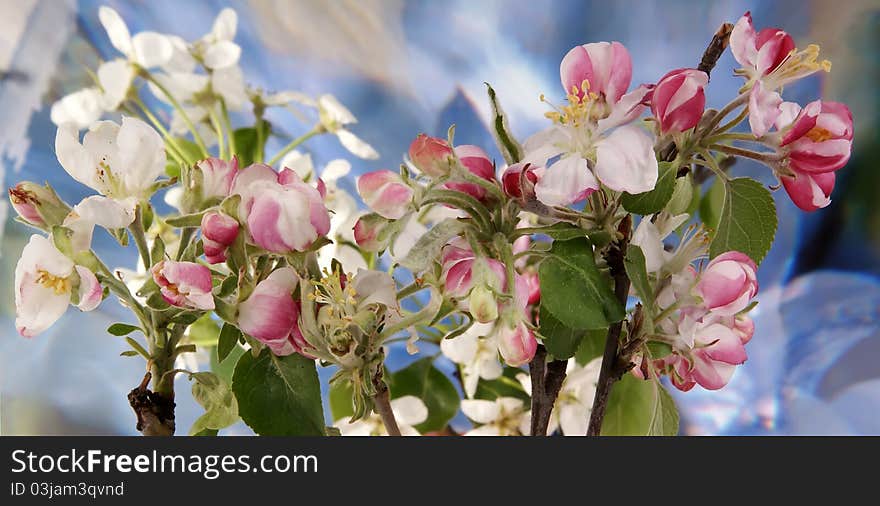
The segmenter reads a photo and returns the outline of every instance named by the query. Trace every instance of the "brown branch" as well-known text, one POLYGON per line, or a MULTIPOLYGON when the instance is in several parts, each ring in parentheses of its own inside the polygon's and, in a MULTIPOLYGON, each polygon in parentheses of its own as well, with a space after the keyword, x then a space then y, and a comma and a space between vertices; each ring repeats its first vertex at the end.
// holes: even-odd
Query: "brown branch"
POLYGON ((400 430, 395 418, 390 402, 389 390, 382 376, 382 370, 381 367, 372 380, 377 393, 373 396, 374 405, 374 409, 380 416, 389 436, 401 436, 400 430))
POLYGON ((151 372, 147 372, 139 386, 130 391, 128 395, 129 402, 137 417, 136 429, 145 436, 172 436, 175 431, 175 404, 172 392, 171 397, 164 393, 151 391, 148 386, 152 376, 151 372))
POLYGON ((566 376, 567 360, 558 360, 546 361, 546 348, 539 344, 534 357, 529 366, 532 385, 531 408, 531 436, 546 436, 554 405, 559 392, 566 376))
MULTIPOLYGON (((618 349, 623 322, 622 320, 611 325, 608 330, 602 362, 587 433, 588 437, 600 434, 609 396, 614 382, 623 375, 619 372, 622 368, 618 366, 618 349)), ((627 215, 620 223, 617 231, 623 236, 611 245, 605 256, 615 285, 615 296, 620 303, 625 306, 630 286, 630 281, 627 275, 624 264, 625 251, 629 241, 632 225, 632 215, 627 215)))

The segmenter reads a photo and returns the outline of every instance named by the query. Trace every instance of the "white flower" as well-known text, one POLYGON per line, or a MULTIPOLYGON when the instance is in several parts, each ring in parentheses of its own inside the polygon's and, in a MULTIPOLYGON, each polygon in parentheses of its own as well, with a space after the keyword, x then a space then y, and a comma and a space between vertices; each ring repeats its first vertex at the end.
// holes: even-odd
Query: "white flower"
POLYGON ((127 26, 124 21, 116 11, 110 7, 102 6, 99 10, 99 19, 107 33, 112 45, 131 62, 146 68, 150 68, 160 66, 166 63, 172 58, 173 52, 172 44, 165 35, 149 31, 139 33, 132 37, 127 26))
POLYGON ((530 421, 526 404, 521 399, 510 397, 499 397, 493 401, 466 399, 461 402, 461 409, 468 418, 481 425, 467 432, 464 436, 514 436, 528 434, 530 421))
POLYGON ((596 358, 584 366, 580 366, 573 357, 567 364, 567 374, 555 403, 554 413, 558 418, 558 422, 565 436, 583 436, 587 434, 589 416, 591 412, 601 365, 601 358, 596 358))
POLYGON ((215 20, 211 31, 194 44, 194 50, 208 68, 216 70, 228 68, 238 63, 242 49, 234 41, 237 29, 237 14, 232 8, 225 8, 218 15, 215 20))
POLYGON ((377 159, 379 156, 375 149, 346 129, 345 126, 356 123, 356 119, 348 109, 344 106, 332 95, 326 94, 319 97, 318 102, 318 108, 320 123, 326 131, 335 135, 339 138, 340 142, 348 151, 362 159, 377 159))
POLYGON ((56 126, 67 125, 72 125, 78 130, 86 128, 99 119, 106 112, 115 111, 126 97, 134 77, 134 70, 125 59, 115 59, 108 62, 102 63, 97 70, 97 86, 87 87, 67 95, 53 104, 50 113, 50 118, 56 126))
POLYGON ((641 248, 645 256, 646 268, 649 273, 664 271, 674 274, 679 273, 697 258, 705 254, 705 236, 700 230, 691 230, 682 237, 677 248, 673 251, 667 251, 664 242, 667 237, 689 219, 689 214, 672 215, 662 211, 653 223, 650 219, 642 219, 633 234, 631 243, 641 248))
POLYGON ((154 129, 137 118, 123 117, 121 126, 111 121, 103 121, 93 124, 80 143, 78 132, 69 126, 60 126, 57 131, 55 145, 56 155, 60 164, 74 179, 90 187, 102 195, 125 204, 129 209, 133 209, 138 199, 144 197, 159 175, 164 173, 166 162, 165 146, 162 139, 154 129))
POLYGON ((444 355, 454 362, 460 365, 465 394, 469 399, 474 396, 480 378, 487 380, 493 380, 498 378, 503 374, 503 369, 498 357, 498 345, 492 331, 493 324, 474 323, 466 332, 454 338, 441 340, 440 347, 444 355))
MULTIPOLYGON (((428 416, 428 410, 423 401, 417 397, 410 395, 391 400, 390 404, 402 436, 419 436, 420 434, 413 426, 424 422, 428 416)), ((379 415, 374 413, 365 418, 351 423, 346 420, 338 420, 334 424, 344 436, 388 436, 387 431, 379 415)))

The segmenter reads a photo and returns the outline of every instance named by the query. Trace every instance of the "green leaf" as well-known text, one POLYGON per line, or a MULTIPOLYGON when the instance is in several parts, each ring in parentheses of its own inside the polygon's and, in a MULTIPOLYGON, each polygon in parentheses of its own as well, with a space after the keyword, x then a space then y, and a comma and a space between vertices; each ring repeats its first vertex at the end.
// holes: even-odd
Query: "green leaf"
POLYGON ((200 227, 204 212, 195 213, 168 218, 164 222, 169 225, 176 228, 193 227, 200 227))
POLYGON ((713 232, 717 229, 721 214, 725 193, 725 186, 723 180, 715 178, 712 184, 700 200, 699 207, 699 216, 708 230, 713 232))
POLYGON ((568 359, 575 355, 587 331, 580 329, 572 329, 567 327, 561 323, 542 305, 540 309, 540 326, 539 331, 543 338, 543 343, 549 353, 558 359, 568 359))
POLYGON ((678 433, 679 417, 674 401, 659 382, 652 380, 641 380, 627 373, 622 379, 613 385, 601 431, 602 435, 620 435, 637 436, 652 435, 673 436, 678 433))
POLYGON ((551 225, 527 229, 530 235, 535 234, 542 234, 557 240, 564 240, 562 241, 588 236, 587 231, 581 228, 568 223, 560 222, 551 225))
POLYGON ((726 191, 720 219, 710 245, 709 253, 712 258, 729 251, 737 251, 747 254, 757 265, 764 259, 773 242, 777 226, 777 217, 775 205, 772 195, 761 183, 750 178, 737 178, 726 182, 726 191))
POLYGON ((108 327, 107 332, 115 336, 124 336, 129 334, 135 331, 141 331, 140 327, 133 325, 122 323, 114 323, 108 327))
POLYGON ((229 323, 224 323, 220 331, 217 346, 218 359, 222 362, 237 345, 242 336, 241 331, 235 326, 229 323))
POLYGON ((218 435, 218 430, 216 429, 203 429, 195 433, 191 434, 192 436, 203 437, 214 437, 218 435))
POLYGON ((622 320, 625 315, 624 307, 616 298, 607 278, 601 274, 595 263, 593 248, 589 240, 585 238, 566 241, 555 241, 550 251, 551 255, 543 260, 539 267, 539 277, 542 290, 541 309, 545 308, 562 324, 571 329, 591 329, 606 328, 612 323, 622 320))
POLYGON ((649 332, 653 332, 654 300, 654 290, 648 275, 646 268, 646 261, 643 251, 637 245, 628 245, 624 263, 626 272, 636 293, 643 303, 642 307, 648 317, 644 320, 649 332))
POLYGON ((297 354, 278 358, 265 348, 257 358, 248 353, 243 354, 236 367, 233 377, 233 390, 238 401, 241 418, 259 435, 323 435, 325 426, 318 377, 314 361, 297 354))
POLYGON ((575 355, 576 362, 582 366, 603 355, 608 328, 588 330, 581 341, 575 355))
POLYGON ((216 375, 208 371, 191 374, 190 379, 195 380, 192 387, 193 398, 205 409, 205 413, 195 420, 190 430, 190 435, 195 435, 205 430, 219 430, 235 423, 238 419, 238 404, 234 395, 228 384, 216 375))
POLYGON ((223 361, 219 360, 217 353, 218 347, 209 348, 210 358, 210 367, 212 371, 229 384, 233 383, 232 382, 235 367, 242 355, 249 352, 240 346, 236 346, 223 361))
POLYGON ((251 127, 236 129, 233 133, 237 155, 239 160, 239 166, 242 168, 249 166, 257 160, 262 158, 261 154, 265 146, 266 141, 270 135, 271 127, 267 120, 260 123, 263 129, 262 145, 258 145, 257 127, 251 127))
POLYGON ((670 199, 664 209, 673 216, 688 212, 691 205, 694 200, 694 195, 695 191, 692 174, 689 171, 685 176, 676 178, 674 184, 674 190, 670 199))
POLYGON ((654 189, 647 192, 636 194, 631 194, 624 192, 621 196, 621 202, 624 208, 629 212, 641 215, 647 215, 656 213, 662 210, 670 200, 673 195, 675 184, 676 169, 671 162, 659 162, 658 167, 659 172, 657 182, 654 189))
POLYGON ((354 415, 353 392, 350 381, 345 380, 339 380, 331 383, 329 389, 328 400, 332 418, 336 421, 350 418, 354 415))
POLYGON ((458 235, 464 230, 465 225, 456 219, 451 218, 443 221, 434 226, 426 233, 421 236, 416 243, 399 263, 402 267, 406 268, 415 273, 423 272, 430 264, 430 263, 438 258, 442 248, 449 240, 458 235))
POLYGON ((424 433, 443 429, 455 415, 459 408, 460 400, 458 392, 450 380, 440 371, 433 366, 433 360, 429 357, 417 361, 391 375, 390 380, 390 388, 392 399, 408 395, 416 396, 423 401, 428 409, 428 418, 422 423, 414 427, 420 432, 424 433))
POLYGON ((488 380, 480 379, 474 397, 475 399, 494 400, 499 397, 513 397, 529 402, 530 396, 516 378, 517 374, 527 374, 522 369, 513 367, 504 367, 502 376, 494 380, 488 380))
POLYGON ((496 92, 489 83, 485 83, 492 108, 493 115, 492 128, 492 132, 501 153, 508 165, 518 162, 522 157, 522 148, 510 131, 506 117, 497 99, 496 92))
POLYGON ((199 318, 189 326, 189 331, 188 335, 190 342, 202 347, 217 345, 220 328, 217 322, 211 318, 211 314, 207 313, 199 318))

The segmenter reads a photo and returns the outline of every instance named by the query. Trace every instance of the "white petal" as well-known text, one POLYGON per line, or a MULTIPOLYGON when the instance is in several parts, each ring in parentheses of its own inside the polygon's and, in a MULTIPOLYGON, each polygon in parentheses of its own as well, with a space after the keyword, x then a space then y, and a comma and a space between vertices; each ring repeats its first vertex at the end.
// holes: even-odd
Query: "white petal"
POLYGON ((470 419, 477 423, 487 424, 496 420, 500 413, 500 405, 493 401, 469 399, 464 399, 461 403, 462 412, 470 419))
POLYGON ((213 69, 223 69, 237 64, 240 58, 241 52, 241 48, 236 43, 229 41, 219 41, 219 42, 209 45, 205 51, 203 57, 203 61, 206 67, 213 69))
POLYGON ((332 95, 325 94, 318 97, 318 103, 321 113, 326 116, 329 121, 338 125, 345 125, 355 123, 357 121, 353 114, 332 95))
POLYGON ((164 65, 170 61, 173 55, 173 47, 171 43, 165 35, 149 31, 136 34, 132 39, 133 54, 131 56, 132 60, 145 68, 150 68, 164 65))
POLYGON ((50 116, 51 120, 56 126, 71 125, 77 130, 84 129, 99 119, 103 112, 101 105, 101 93, 97 88, 92 87, 82 89, 67 95, 52 105, 50 116))
POLYGON ((344 436, 369 436, 373 435, 374 425, 366 420, 360 420, 350 423, 346 420, 340 420, 335 422, 334 426, 339 429, 341 434, 344 436))
POLYGON ((555 126, 539 132, 526 139, 523 145, 524 154, 523 163, 529 163, 542 166, 550 159, 562 154, 565 150, 563 146, 568 143, 569 139, 568 135, 564 129, 555 126))
POLYGON ((44 331, 56 322, 65 312, 70 302, 70 293, 56 294, 54 290, 37 283, 29 276, 24 278, 23 282, 16 290, 17 299, 16 304, 16 327, 22 336, 32 337, 44 331))
POLYGON ((171 72, 192 73, 196 67, 197 63, 190 53, 188 45, 186 41, 180 37, 175 35, 165 35, 171 45, 173 50, 171 59, 162 66, 166 71, 171 72))
POLYGON ((401 259, 405 257, 416 243, 428 230, 426 226, 419 222, 417 215, 413 214, 408 219, 403 229, 395 239, 391 247, 391 255, 394 260, 401 259))
POLYGON ((397 307, 396 285, 394 279, 385 272, 373 270, 362 270, 357 271, 353 281, 353 286, 358 296, 358 307, 363 308, 370 304, 381 304, 393 309, 397 307))
POLYGON ((309 181, 313 174, 314 168, 311 156, 309 153, 303 153, 297 150, 293 150, 283 157, 279 166, 280 169, 289 168, 295 172, 305 181, 309 181))
POLYGON ((588 190, 594 190, 600 188, 597 179, 589 169, 586 160, 577 155, 570 155, 561 159, 548 168, 545 174, 538 182, 535 187, 536 196, 543 203, 550 206, 564 206, 581 199, 588 190))
POLYGON ((410 425, 410 426, 419 424, 425 421, 428 416, 428 409, 422 400, 415 396, 407 395, 391 400, 390 404, 395 417, 400 424, 410 425))
POLYGON ((567 436, 585 436, 588 428, 588 416, 591 409, 578 402, 562 402, 559 407, 559 421, 563 434, 567 436))
POLYGON ((228 67, 214 71, 211 81, 214 92, 221 96, 230 110, 240 110, 248 100, 245 83, 242 71, 239 66, 233 65, 228 67))
POLYGON ((619 128, 611 133, 608 137, 600 141, 597 146, 597 161, 595 169, 596 175, 601 182, 613 190, 636 194, 650 191, 655 187, 658 176, 658 165, 653 147, 653 139, 641 129, 634 125, 627 125, 619 128))
POLYGON ((84 199, 73 208, 73 212, 78 215, 81 219, 85 220, 108 229, 115 229, 124 228, 131 224, 135 218, 134 209, 136 205, 136 199, 128 199, 121 201, 114 200, 103 196, 92 196, 84 199))
POLYGON ((134 70, 127 60, 119 58, 102 64, 98 67, 97 75, 99 83, 102 89, 101 104, 104 110, 111 111, 115 111, 126 97, 134 77, 134 70))
POLYGON ((149 125, 139 119, 131 117, 123 117, 117 140, 117 144, 119 152, 119 167, 113 167, 117 172, 117 176, 122 178, 128 196, 139 197, 156 179, 160 174, 164 173, 166 162, 166 155, 164 143, 160 135, 149 125))
POLYGON ((92 311, 99 305, 102 300, 102 294, 103 290, 97 279, 92 271, 82 266, 77 265, 75 268, 80 278, 80 283, 78 288, 79 302, 77 306, 81 311, 92 311))
POLYGON ((598 120, 597 125, 600 133, 624 124, 631 122, 639 116, 646 107, 641 104, 649 90, 643 85, 630 92, 622 96, 620 100, 612 106, 613 108, 608 117, 598 120))
POLYGON ((443 354, 452 361, 458 364, 466 364, 471 362, 477 354, 478 336, 466 333, 450 339, 443 339, 440 343, 440 347, 443 354))
POLYGON ((379 158, 379 154, 373 147, 356 136, 347 130, 343 129, 340 129, 335 132, 341 143, 349 152, 362 159, 373 160, 379 158))
POLYGON ((224 8, 218 15, 215 20, 212 27, 211 34, 215 40, 222 41, 228 41, 234 39, 237 29, 237 14, 232 8, 224 8))
POLYGON ((333 183, 338 180, 349 174, 351 170, 351 165, 347 160, 341 159, 334 159, 327 164, 321 173, 321 179, 327 184, 333 183))
POLYGON ((483 425, 483 426, 473 429, 469 431, 464 434, 466 436, 500 436, 499 428, 495 425, 483 425))
POLYGON ((71 125, 58 126, 56 134, 55 145, 56 157, 61 165, 73 179, 96 190, 101 191, 102 187, 96 178, 96 169, 97 161, 87 149, 79 142, 77 130, 71 125))
POLYGON ((654 223, 651 223, 650 219, 642 218, 633 235, 631 243, 641 248, 645 258, 647 272, 656 272, 660 270, 664 264, 667 258, 667 254, 665 250, 661 235, 654 223))
POLYGON ((133 53, 132 42, 130 33, 125 23, 117 12, 109 7, 103 6, 99 8, 99 19, 107 33, 112 45, 125 56, 130 58, 133 53))

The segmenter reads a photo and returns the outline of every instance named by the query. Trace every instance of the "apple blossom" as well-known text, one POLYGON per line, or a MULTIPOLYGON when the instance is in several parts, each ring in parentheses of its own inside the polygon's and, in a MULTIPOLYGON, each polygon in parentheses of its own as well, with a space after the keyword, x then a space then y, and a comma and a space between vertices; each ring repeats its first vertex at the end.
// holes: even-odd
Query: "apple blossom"
POLYGON ((534 197, 534 187, 540 178, 544 173, 544 169, 527 163, 518 163, 510 166, 502 173, 502 186, 506 195, 516 199, 522 199, 525 197, 534 197))
POLYGON ((502 374, 503 370, 498 358, 498 350, 497 337, 492 334, 493 324, 488 324, 475 323, 462 334, 452 339, 445 339, 440 342, 440 348, 444 355, 452 361, 461 366, 463 389, 467 398, 474 398, 479 379, 492 380, 499 378, 502 374))
POLYGON ((461 410, 466 416, 480 426, 468 431, 464 436, 512 436, 529 434, 529 418, 527 414, 527 407, 521 399, 510 397, 498 397, 494 401, 471 399, 461 400, 461 410))
POLYGON ((710 390, 718 390, 727 384, 735 371, 735 366, 744 363, 747 358, 746 352, 740 337, 733 329, 720 323, 699 324, 694 331, 693 369, 691 373, 694 380, 703 387, 710 390))
POLYGON ((702 298, 706 308, 718 315, 733 315, 745 309, 751 300, 758 292, 757 269, 755 264, 749 257, 742 253, 734 251, 730 251, 714 258, 701 273, 696 286, 696 291, 702 298))
POLYGON ((505 362, 510 366, 517 367, 526 364, 531 361, 535 354, 537 347, 537 341, 533 332, 522 319, 518 321, 512 324, 505 321, 500 321, 498 332, 499 351, 505 362))
POLYGON ((203 247, 206 259, 209 263, 214 264, 226 261, 226 249, 233 244, 239 233, 239 223, 233 218, 220 212, 212 211, 204 214, 201 223, 201 229, 203 241, 203 247))
POLYGON ((340 142, 348 151, 362 159, 377 159, 379 156, 375 149, 345 128, 345 126, 356 123, 356 119, 348 109, 344 106, 332 95, 326 94, 320 96, 317 101, 321 126, 324 130, 337 136, 340 142))
POLYGON ((660 127, 660 132, 682 132, 694 128, 698 123, 703 115, 705 104, 705 94, 704 89, 708 83, 708 75, 704 72, 694 69, 685 68, 671 71, 661 78, 651 92, 651 109, 660 127))
POLYGON ((394 220, 402 218, 408 211, 411 205, 414 191, 402 179, 399 174, 388 170, 379 170, 364 174, 357 179, 357 186, 358 192, 368 207, 383 217, 394 220))
POLYGON ((96 308, 102 299, 102 288, 93 272, 87 268, 76 264, 58 250, 50 240, 40 235, 32 235, 24 249, 16 266, 14 283, 15 289, 16 327, 21 336, 32 337, 44 331, 58 320, 65 312, 69 304, 73 304, 83 311, 90 311, 96 308))
POLYGON ((632 72, 632 64, 627 50, 619 43, 600 42, 577 47, 570 51, 562 61, 561 70, 563 85, 568 96, 569 105, 547 114, 555 123, 552 127, 536 134, 526 140, 523 146, 525 153, 523 162, 543 165, 557 157, 537 183, 535 189, 538 199, 546 205, 567 205, 583 199, 600 187, 600 182, 612 190, 636 194, 653 190, 658 176, 658 166, 651 135, 634 125, 627 125, 639 116, 649 90, 643 86, 627 94, 632 72))
POLYGON ((277 174, 269 165, 255 164, 238 172, 231 193, 241 195, 239 218, 247 223, 248 234, 252 243, 268 251, 279 253, 294 251, 303 251, 309 248, 317 238, 327 234, 330 228, 330 218, 320 193, 314 188, 303 182, 293 170, 285 169, 277 174))
POLYGON ((23 181, 8 190, 10 201, 18 216, 27 223, 38 228, 49 229, 53 226, 61 224, 70 210, 69 206, 63 202, 54 190, 48 184, 41 185, 28 181, 23 181))
POLYGON ((213 200, 218 202, 229 195, 236 176, 239 171, 238 158, 234 157, 230 160, 224 160, 214 157, 210 157, 196 163, 193 169, 197 182, 196 189, 201 192, 201 197, 203 201, 211 201, 213 200))
POLYGON ((166 161, 164 142, 154 129, 137 118, 123 117, 121 125, 108 121, 101 121, 92 125, 80 144, 76 130, 66 126, 59 127, 56 135, 55 148, 59 163, 76 180, 112 199, 123 202, 133 209, 138 199, 145 197, 158 176, 164 173, 166 161))
POLYGON ((211 272, 207 267, 193 262, 180 262, 168 260, 161 260, 150 269, 154 280, 160 288, 160 292, 164 300, 170 304, 179 307, 201 310, 213 310, 215 306, 212 294, 211 272))
POLYGON ((448 174, 451 169, 452 163, 453 150, 449 145, 447 141, 439 138, 429 136, 425 134, 419 134, 409 147, 408 155, 413 164, 423 173, 431 177, 439 177, 448 174))
POLYGON ((300 311, 293 297, 299 280, 296 273, 291 267, 284 267, 276 270, 257 284, 250 296, 239 304, 237 325, 242 331, 266 345, 276 355, 283 356, 293 354, 297 349, 293 342, 292 334, 296 326, 300 311))

